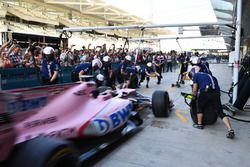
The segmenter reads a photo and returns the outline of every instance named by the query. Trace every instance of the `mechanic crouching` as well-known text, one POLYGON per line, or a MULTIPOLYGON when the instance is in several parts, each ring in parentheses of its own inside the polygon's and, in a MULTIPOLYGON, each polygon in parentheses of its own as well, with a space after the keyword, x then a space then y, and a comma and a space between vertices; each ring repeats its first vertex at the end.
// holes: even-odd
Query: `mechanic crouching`
POLYGON ((201 72, 194 72, 196 71, 193 67, 189 73, 189 77, 192 79, 193 83, 192 93, 197 99, 198 108, 197 109, 197 114, 198 124, 194 124, 193 126, 194 128, 203 129, 203 121, 202 123, 203 117, 203 112, 208 105, 210 105, 214 106, 214 109, 217 115, 222 119, 228 130, 228 132, 226 136, 228 138, 234 138, 234 131, 228 118, 223 112, 223 109, 221 104, 220 95, 220 90, 217 79, 213 76, 209 74, 201 72))
POLYGON ((91 68, 92 64, 89 62, 84 62, 76 66, 75 67, 72 71, 71 74, 71 78, 72 82, 83 81, 83 78, 80 77, 83 75, 89 75, 91 72, 91 68))
POLYGON ((146 88, 149 88, 149 84, 150 78, 151 77, 157 76, 158 81, 157 84, 160 83, 161 79, 161 77, 159 73, 158 74, 156 70, 155 69, 155 68, 151 62, 148 62, 146 67, 145 70, 145 75, 147 83, 146 84, 146 88))

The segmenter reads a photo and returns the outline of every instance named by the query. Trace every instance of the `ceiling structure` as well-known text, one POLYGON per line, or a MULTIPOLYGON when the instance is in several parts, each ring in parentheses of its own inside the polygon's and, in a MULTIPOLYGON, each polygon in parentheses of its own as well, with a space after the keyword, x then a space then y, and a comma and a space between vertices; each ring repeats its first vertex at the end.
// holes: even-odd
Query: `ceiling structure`
MULTIPOLYGON (((14 16, 26 21, 31 22, 35 22, 45 24, 42 29, 48 29, 53 26, 58 28, 76 26, 103 26, 126 25, 132 25, 139 24, 141 25, 150 24, 147 20, 131 14, 127 12, 110 5, 100 0, 2 0, 2 3, 0 3, 0 19, 9 16, 14 16)), ((113 34, 125 37, 130 36, 135 37, 139 37, 140 33, 140 30, 117 30, 113 31, 96 31, 96 33, 113 34)), ((173 33, 168 30, 164 29, 155 29, 151 30, 145 30, 144 33, 145 36, 150 36, 165 35, 173 33)), ((10 25, 8 25, 7 29, 16 30, 21 26, 25 32, 25 27, 17 23, 10 22, 10 25)))
MULTIPOLYGON (((223 35, 235 35, 236 29, 234 28, 236 25, 237 4, 237 0, 210 0, 215 14, 218 22, 230 22, 232 23, 232 27, 228 26, 218 26, 202 27, 200 28, 202 35, 214 35, 218 34, 223 35)), ((250 46, 250 28, 249 30, 250 23, 249 25, 250 12, 248 11, 250 8, 250 0, 242 0, 242 17, 241 42, 241 46, 246 45, 250 46)), ((229 50, 234 49, 235 42, 235 38, 231 38, 224 38, 225 42, 226 43, 229 50)))
MULTIPOLYGON (((201 34, 204 35, 229 35, 234 36, 235 34, 235 30, 233 27, 235 26, 236 12, 236 0, 210 0, 211 3, 214 11, 215 17, 216 15, 217 22, 223 23, 224 22, 229 22, 230 24, 226 26, 210 26, 200 27, 201 34)), ((235 41, 234 37, 224 37, 224 40, 228 50, 232 50, 234 45, 234 41, 235 41)))
MULTIPOLYGON (((0 31, 7 30, 15 31, 20 30, 25 33, 34 31, 43 34, 48 34, 58 36, 58 32, 55 31, 55 28, 59 28, 77 26, 84 26, 88 27, 92 26, 111 26, 134 25, 148 25, 153 24, 147 20, 131 14, 125 11, 115 7, 100 0, 2 0, 0 3, 0 31), (41 23, 37 25, 30 25, 34 23, 41 23)), ((202 35, 235 35, 235 29, 237 0, 210 0, 216 17, 219 23, 230 22, 229 26, 216 25, 202 26, 199 27, 202 35)), ((250 33, 249 24, 250 12, 247 11, 250 7, 250 0, 243 0, 242 19, 242 43, 250 45, 250 33)), ((134 29, 132 30, 97 30, 92 33, 114 34, 118 36, 129 37, 140 37, 141 31, 140 29, 134 29)), ((174 34, 170 31, 165 29, 144 29, 144 37, 155 37, 159 35, 163 35, 174 34)), ((229 46, 234 46, 235 39, 231 37, 225 37, 224 40, 229 50, 234 49, 229 46)))

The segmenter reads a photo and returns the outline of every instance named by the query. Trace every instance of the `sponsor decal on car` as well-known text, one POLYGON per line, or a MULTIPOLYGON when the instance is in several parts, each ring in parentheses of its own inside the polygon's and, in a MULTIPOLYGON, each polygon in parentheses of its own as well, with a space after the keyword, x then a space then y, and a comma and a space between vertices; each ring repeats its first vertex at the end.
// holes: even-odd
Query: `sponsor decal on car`
POLYGON ((33 128, 39 126, 50 124, 57 122, 57 117, 55 116, 47 118, 44 119, 36 120, 29 122, 28 122, 23 125, 27 128, 33 128))
POLYGON ((122 125, 127 121, 130 114, 130 112, 132 108, 132 104, 130 102, 129 105, 128 105, 122 109, 109 115, 108 115, 106 119, 98 118, 93 120, 94 123, 97 124, 97 128, 98 127, 100 132, 105 133, 109 131, 109 130, 116 129, 116 128, 121 126, 122 125))
POLYGON ((37 98, 21 100, 7 103, 7 110, 12 113, 19 112, 24 112, 29 110, 34 109, 40 108, 46 106, 48 99, 48 97, 39 97, 37 98))
POLYGON ((55 131, 53 131, 46 133, 41 133, 37 135, 31 135, 25 136, 25 140, 29 140, 35 137, 41 136, 46 137, 50 137, 63 138, 67 138, 72 136, 76 133, 76 129, 73 127, 69 128, 66 128, 55 131))

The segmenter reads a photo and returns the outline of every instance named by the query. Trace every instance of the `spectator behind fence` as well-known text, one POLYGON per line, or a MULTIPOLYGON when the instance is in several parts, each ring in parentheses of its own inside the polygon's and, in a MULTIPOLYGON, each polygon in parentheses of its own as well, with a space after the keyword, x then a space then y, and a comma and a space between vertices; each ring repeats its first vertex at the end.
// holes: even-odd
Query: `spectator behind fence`
POLYGON ((17 68, 18 66, 18 68, 23 67, 23 65, 24 61, 23 61, 22 57, 19 52, 20 52, 20 45, 16 44, 13 44, 9 51, 10 54, 9 55, 10 60, 12 65, 17 68))

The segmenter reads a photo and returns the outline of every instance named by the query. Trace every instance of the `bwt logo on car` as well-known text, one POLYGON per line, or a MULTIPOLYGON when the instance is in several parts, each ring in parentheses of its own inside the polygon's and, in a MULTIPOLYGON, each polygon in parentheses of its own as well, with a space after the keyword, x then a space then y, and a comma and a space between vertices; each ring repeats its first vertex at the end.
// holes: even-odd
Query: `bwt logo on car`
POLYGON ((110 119, 95 119, 94 122, 97 123, 100 130, 100 131, 104 133, 111 129, 114 129, 118 127, 128 120, 129 115, 132 108, 132 104, 131 103, 124 108, 117 112, 113 113, 107 117, 110 119))

